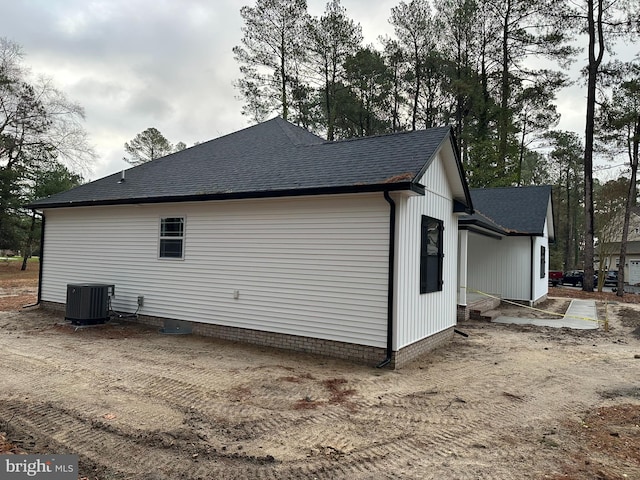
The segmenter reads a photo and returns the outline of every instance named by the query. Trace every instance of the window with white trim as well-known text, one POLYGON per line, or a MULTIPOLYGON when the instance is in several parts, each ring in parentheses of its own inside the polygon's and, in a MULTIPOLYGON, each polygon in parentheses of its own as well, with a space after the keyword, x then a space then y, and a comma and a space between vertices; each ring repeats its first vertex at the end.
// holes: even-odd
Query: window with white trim
POLYGON ((164 217, 160 219, 159 248, 159 258, 168 259, 184 259, 185 217, 164 217))

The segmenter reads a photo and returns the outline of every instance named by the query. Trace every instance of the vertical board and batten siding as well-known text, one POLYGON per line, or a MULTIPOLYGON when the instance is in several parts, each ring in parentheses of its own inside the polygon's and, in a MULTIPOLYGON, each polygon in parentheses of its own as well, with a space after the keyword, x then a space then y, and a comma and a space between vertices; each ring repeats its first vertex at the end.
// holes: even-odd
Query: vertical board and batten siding
POLYGON ((394 317, 396 324, 396 333, 394 341, 394 350, 398 350, 415 342, 452 327, 456 325, 457 267, 457 218, 453 213, 453 196, 443 163, 444 160, 441 151, 431 164, 420 181, 426 191, 424 196, 397 197, 396 248, 396 270, 395 274, 396 288, 394 317), (444 259, 443 264, 443 279, 444 283, 442 291, 420 294, 419 278, 420 264, 421 220, 423 214, 444 222, 443 246, 444 259))
POLYGON ((549 259, 548 227, 546 219, 545 221, 543 232, 543 236, 534 237, 534 247, 533 251, 534 257, 533 286, 533 297, 530 301, 535 302, 548 295, 548 281, 549 259), (545 246, 545 270, 543 279, 540 275, 541 261, 541 247, 545 246))
POLYGON ((143 314, 153 316, 318 338, 378 347, 386 346, 389 205, 380 194, 290 198, 104 207, 47 209, 43 271, 42 300, 61 303, 66 302, 66 285, 77 283, 115 283, 114 311, 134 312, 138 295, 144 296, 143 314), (185 260, 158 259, 159 218, 168 216, 186 216, 185 260), (234 290, 239 290, 239 298, 234 299, 234 290))
MULTIPOLYGON (((530 237, 504 237, 500 240, 470 232, 468 242, 468 279, 467 284, 469 293, 475 290, 486 293, 497 294, 506 299, 530 301, 531 288, 531 242, 530 237)), ((538 265, 534 265, 535 270, 538 265)))

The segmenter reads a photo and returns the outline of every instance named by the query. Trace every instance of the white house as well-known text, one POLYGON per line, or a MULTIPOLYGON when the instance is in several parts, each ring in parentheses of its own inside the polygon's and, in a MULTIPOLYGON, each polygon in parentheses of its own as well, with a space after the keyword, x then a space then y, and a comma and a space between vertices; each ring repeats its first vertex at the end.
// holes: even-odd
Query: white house
POLYGON ((456 322, 458 215, 472 212, 472 201, 449 127, 333 142, 328 142, 281 119, 277 118, 98 180, 29 205, 45 216, 39 300, 45 307, 64 308, 67 284, 96 283, 115 284, 114 311, 135 312, 139 295, 145 298, 137 320, 160 326, 169 319, 187 322, 195 333, 397 367, 451 338, 456 322))
POLYGON ((467 306, 467 293, 488 294, 531 305, 546 299, 548 292, 549 243, 555 239, 551 185, 538 186, 472 189, 471 193, 475 214, 462 216, 459 221, 460 256, 467 259, 460 262, 460 306, 467 306))
MULTIPOLYGON (((627 237, 626 254, 626 258, 624 268, 624 283, 633 286, 640 286, 640 207, 636 207, 631 208, 629 223, 629 229, 627 237)), ((622 214, 612 218, 608 238, 604 241, 599 243, 596 249, 596 260, 602 259, 601 265, 605 271, 610 270, 619 271, 620 267, 620 255, 622 235, 622 228, 624 220, 622 214)), ((596 262, 597 269, 600 262, 596 262)))

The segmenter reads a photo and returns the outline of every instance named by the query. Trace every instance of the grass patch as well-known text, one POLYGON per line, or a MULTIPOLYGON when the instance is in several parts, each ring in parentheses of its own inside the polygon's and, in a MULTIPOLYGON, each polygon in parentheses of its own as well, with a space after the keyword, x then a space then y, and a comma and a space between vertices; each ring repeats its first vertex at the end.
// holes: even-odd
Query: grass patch
POLYGON ((37 280, 39 272, 39 258, 32 258, 28 260, 26 271, 21 271, 22 262, 22 258, 18 257, 8 258, 0 259, 0 280, 4 281, 9 280, 37 280))

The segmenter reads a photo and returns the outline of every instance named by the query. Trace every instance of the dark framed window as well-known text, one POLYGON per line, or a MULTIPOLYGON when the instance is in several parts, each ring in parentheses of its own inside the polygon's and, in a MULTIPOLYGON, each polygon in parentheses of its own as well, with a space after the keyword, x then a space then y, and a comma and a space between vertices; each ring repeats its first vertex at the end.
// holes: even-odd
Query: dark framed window
POLYGON ((159 258, 170 259, 184 259, 185 224, 185 217, 162 217, 160 221, 159 252, 159 258))
POLYGON ((545 278, 546 276, 546 248, 545 246, 541 246, 540 255, 541 256, 540 261, 540 278, 545 278))
POLYGON ((421 227, 420 278, 420 293, 428 293, 442 290, 443 284, 443 234, 444 226, 443 221, 426 216, 422 216, 421 227))

